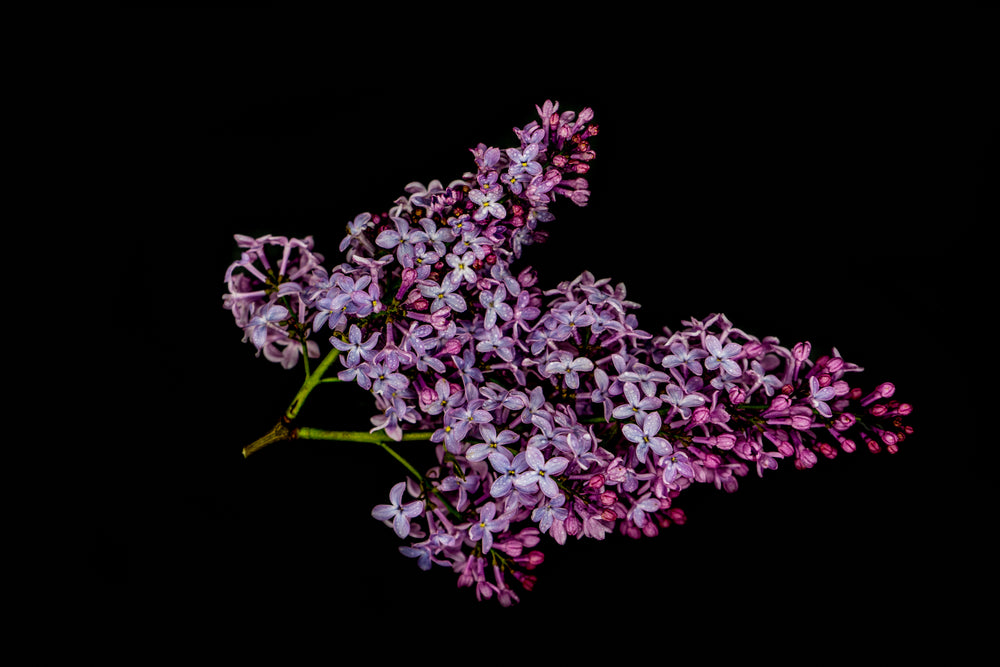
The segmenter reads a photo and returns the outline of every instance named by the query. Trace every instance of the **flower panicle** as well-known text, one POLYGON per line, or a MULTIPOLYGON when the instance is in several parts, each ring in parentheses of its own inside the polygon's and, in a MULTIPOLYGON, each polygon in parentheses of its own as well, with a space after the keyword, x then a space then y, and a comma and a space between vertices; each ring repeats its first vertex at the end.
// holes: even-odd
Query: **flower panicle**
POLYGON ((891 382, 870 389, 855 381, 863 371, 836 352, 817 356, 807 341, 784 347, 775 336, 760 338, 735 327, 722 313, 681 321, 681 328, 656 333, 642 329, 625 286, 586 272, 546 290, 538 285, 534 270, 514 268, 524 246, 542 240, 538 224, 554 219, 548 208, 561 197, 584 206, 589 195, 585 178, 595 154, 590 140, 598 134, 591 110, 561 112, 555 101, 537 107, 540 118, 516 130, 517 144, 505 150, 480 144, 472 152, 477 170, 447 185, 411 183, 387 214, 361 213, 350 222, 339 248, 346 260, 328 270, 308 239, 236 237, 242 255, 227 270, 224 303, 259 354, 292 368, 300 355, 319 356, 318 339, 326 337, 339 354, 337 379, 371 393, 375 407, 371 431, 398 442, 406 433, 425 432, 436 453, 436 466, 399 482, 372 514, 401 537, 400 552, 422 568, 447 567, 480 598, 511 605, 535 584, 537 567, 544 562, 543 540, 559 545, 586 538, 600 540, 615 534, 642 539, 687 519, 678 501, 687 489, 703 483, 733 493, 747 474, 762 475, 785 464, 804 469, 862 445, 873 452, 896 452, 913 429, 905 422, 913 407, 897 399, 891 382))

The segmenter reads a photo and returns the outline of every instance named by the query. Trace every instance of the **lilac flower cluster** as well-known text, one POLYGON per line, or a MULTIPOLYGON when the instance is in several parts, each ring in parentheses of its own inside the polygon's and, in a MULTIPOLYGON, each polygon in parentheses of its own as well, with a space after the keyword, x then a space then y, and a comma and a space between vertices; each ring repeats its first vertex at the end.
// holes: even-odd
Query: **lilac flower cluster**
POLYGON ((597 133, 591 110, 559 112, 558 103, 545 102, 536 121, 516 130, 516 145, 504 150, 479 144, 472 152, 477 169, 450 183, 411 184, 386 215, 361 214, 349 223, 340 248, 347 260, 327 271, 309 239, 236 237, 243 255, 227 270, 224 303, 249 341, 268 359, 292 368, 302 354, 319 357, 317 338, 327 338, 340 354, 338 378, 372 393, 376 409, 371 431, 399 441, 405 433, 426 433, 436 449, 437 465, 423 475, 401 481, 372 513, 405 541, 400 551, 422 567, 447 566, 482 599, 496 596, 504 606, 518 601, 517 588, 532 589, 544 535, 556 543, 619 534, 639 538, 686 519, 676 500, 685 489, 700 483, 735 492, 740 477, 777 468, 782 460, 804 469, 864 442, 869 449, 894 451, 911 430, 902 421, 911 406, 893 400, 889 382, 867 393, 850 380, 860 369, 835 351, 813 359, 809 342, 783 347, 775 337, 757 338, 737 328, 722 314, 682 322, 684 328, 653 333, 641 329, 624 285, 586 273, 549 289, 541 289, 531 268, 513 269, 525 245, 545 239, 538 223, 553 220, 550 205, 562 197, 584 206, 589 196, 585 175, 595 155, 589 140, 597 133))

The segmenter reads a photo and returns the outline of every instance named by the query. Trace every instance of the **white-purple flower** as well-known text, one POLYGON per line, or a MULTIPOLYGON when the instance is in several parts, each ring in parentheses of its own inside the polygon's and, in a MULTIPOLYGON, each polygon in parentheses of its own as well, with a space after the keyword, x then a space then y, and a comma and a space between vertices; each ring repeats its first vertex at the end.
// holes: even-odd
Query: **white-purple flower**
POLYGON ((478 189, 473 189, 468 195, 470 200, 478 206, 473 215, 473 220, 480 221, 491 215, 496 218, 503 219, 506 215, 506 208, 498 202, 502 196, 502 192, 498 190, 486 193, 478 189))
POLYGON ((482 441, 472 445, 465 453, 466 459, 474 462, 484 460, 496 453, 512 458, 513 454, 503 446, 513 444, 521 438, 516 432, 506 429, 498 433, 494 425, 488 422, 479 424, 479 433, 482 441))
POLYGON ((612 416, 617 419, 627 419, 632 418, 639 420, 646 416, 650 411, 658 410, 662 404, 661 399, 654 396, 650 396, 641 394, 636 384, 632 382, 625 382, 622 388, 622 393, 627 403, 614 408, 612 416))
POLYGON ((566 500, 564 494, 559 494, 554 497, 548 498, 533 509, 531 515, 532 520, 539 524, 538 528, 540 532, 545 533, 550 529, 555 520, 565 520, 569 514, 568 510, 563 506, 566 500))
POLYGON ((569 351, 559 350, 554 354, 555 358, 547 362, 544 368, 544 375, 549 376, 559 374, 564 375, 566 387, 576 390, 580 385, 580 378, 579 373, 592 371, 595 367, 593 361, 585 357, 574 357, 569 351))
POLYGON ((525 451, 525 460, 529 469, 519 475, 515 481, 515 485, 521 490, 531 492, 537 487, 547 496, 552 498, 559 494, 559 489, 554 477, 564 472, 570 462, 567 458, 557 456, 546 461, 544 456, 537 448, 529 447, 525 451))
POLYGON ((283 306, 275 304, 270 304, 264 308, 261 312, 250 319, 247 329, 250 339, 258 350, 262 349, 266 342, 267 338, 268 330, 272 328, 279 330, 278 323, 286 319, 289 313, 288 309, 283 306))
POLYGON ((510 304, 505 302, 507 291, 503 284, 499 284, 493 292, 487 291, 480 292, 480 303, 486 309, 484 315, 484 328, 488 329, 492 329, 496 324, 498 317, 503 320, 508 321, 513 317, 514 313, 513 309, 510 304))
POLYGON ((491 550, 493 543, 493 534, 506 531, 509 524, 509 518, 505 515, 496 518, 496 505, 492 502, 487 502, 480 508, 479 521, 473 523, 469 530, 469 537, 475 541, 481 541, 481 547, 484 554, 491 550))
POLYGON ((703 369, 700 360, 708 356, 707 352, 700 348, 688 348, 684 341, 679 341, 672 344, 670 347, 671 354, 664 357, 661 361, 661 365, 668 369, 680 366, 686 367, 689 371, 697 375, 702 375, 703 369))
POLYGON ((823 417, 832 418, 832 410, 826 402, 836 397, 836 389, 831 385, 821 387, 816 376, 809 377, 810 395, 810 403, 823 417))
POLYGON ((627 423, 622 428, 622 433, 625 437, 636 445, 636 455, 640 462, 645 463, 649 448, 661 457, 669 455, 672 451, 670 443, 659 434, 662 427, 662 420, 658 412, 651 412, 645 416, 641 423, 627 423))
POLYGON ((508 168, 508 173, 513 175, 522 174, 527 174, 533 176, 542 173, 542 165, 536 160, 539 151, 539 147, 537 143, 532 143, 525 146, 523 150, 516 148, 508 148, 506 152, 510 160, 510 164, 508 168))
POLYGON ((664 401, 673 407, 676 411, 680 413, 682 419, 688 419, 691 415, 692 409, 703 405, 707 401, 703 395, 695 393, 685 393, 684 389, 674 384, 670 384, 665 389, 661 397, 664 401))
POLYGON ((418 500, 406 503, 401 502, 406 486, 406 482, 399 482, 390 489, 390 503, 377 505, 372 511, 372 516, 378 520, 392 526, 398 537, 405 538, 410 534, 410 520, 420 515, 424 508, 424 501, 418 500))
POLYGON ((455 292, 460 283, 454 281, 450 272, 445 277, 441 284, 431 282, 421 285, 420 290, 421 295, 432 300, 430 304, 430 312, 434 313, 446 307, 455 312, 463 312, 467 309, 467 305, 463 297, 455 292))
POLYGON ((347 352, 346 358, 342 360, 347 368, 356 367, 362 360, 371 361, 375 355, 374 349, 380 336, 380 332, 373 332, 366 341, 362 341, 362 332, 356 324, 352 324, 348 333, 348 340, 344 341, 336 336, 331 337, 330 341, 332 345, 342 352, 347 352))
POLYGON ((709 334, 705 338, 705 347, 708 353, 704 363, 707 369, 714 370, 721 367, 722 371, 728 376, 739 377, 742 373, 742 369, 734 360, 742 350, 742 346, 734 342, 727 342, 724 346, 717 336, 709 334))
POLYGON ((490 488, 490 495, 498 499, 503 498, 510 494, 514 487, 514 480, 528 468, 523 451, 517 453, 512 459, 506 455, 496 452, 489 454, 488 460, 497 475, 490 488))

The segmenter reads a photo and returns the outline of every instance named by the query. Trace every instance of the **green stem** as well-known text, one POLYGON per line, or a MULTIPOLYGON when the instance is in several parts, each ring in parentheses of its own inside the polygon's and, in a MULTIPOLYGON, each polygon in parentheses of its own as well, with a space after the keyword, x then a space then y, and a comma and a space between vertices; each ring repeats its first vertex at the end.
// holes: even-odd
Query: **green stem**
POLYGON ((286 411, 284 417, 289 422, 295 419, 302 407, 306 399, 311 392, 323 379, 324 374, 339 355, 340 351, 336 348, 332 348, 313 372, 308 375, 286 411))

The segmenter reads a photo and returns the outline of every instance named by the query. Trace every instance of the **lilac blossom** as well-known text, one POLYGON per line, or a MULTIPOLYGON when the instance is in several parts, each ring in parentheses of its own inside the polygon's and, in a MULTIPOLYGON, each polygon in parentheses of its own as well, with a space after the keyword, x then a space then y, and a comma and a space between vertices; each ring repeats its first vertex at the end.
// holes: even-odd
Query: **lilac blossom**
POLYGON ((279 328, 279 323, 286 319, 290 313, 286 307, 275 304, 270 304, 264 308, 261 313, 252 317, 249 322, 247 329, 251 341, 259 350, 264 347, 269 331, 274 330, 284 331, 279 328))
POLYGON ((424 502, 420 500, 403 503, 402 499, 406 486, 405 482, 399 482, 393 486, 390 492, 390 503, 377 505, 372 511, 372 516, 378 520, 392 526, 398 537, 403 538, 408 536, 411 528, 410 520, 422 514, 424 507, 424 502))
POLYGON ((529 469, 517 476, 514 484, 523 491, 533 491, 537 486, 547 497, 552 498, 559 494, 559 487, 554 477, 563 473, 569 464, 569 460, 560 456, 553 457, 546 461, 544 456, 537 448, 529 447, 525 451, 525 461, 529 469))
POLYGON ((503 219, 506 215, 506 209, 499 201, 502 196, 502 192, 494 191, 487 193, 475 188, 469 194, 469 199, 478 206, 472 217, 477 221, 481 221, 490 216, 503 219))
POLYGON ((496 516, 497 508, 494 502, 486 502, 479 511, 479 520, 473 523, 469 530, 469 537, 473 540, 481 543, 482 553, 488 553, 492 548, 494 539, 492 534, 506 531, 510 522, 506 515, 496 516))
POLYGON ((742 346, 734 342, 727 342, 724 346, 716 335, 708 335, 705 339, 705 348, 708 354, 705 359, 704 365, 709 371, 721 368, 724 373, 730 376, 738 376, 742 374, 742 369, 734 360, 742 350, 742 346))
POLYGON ((555 521, 563 521, 568 517, 569 512, 564 506, 566 500, 564 494, 558 494, 553 497, 548 497, 541 503, 534 507, 531 514, 531 519, 539 524, 538 529, 543 533, 547 533, 555 521))
POLYGON ((360 441, 408 440, 397 454, 409 456, 426 439, 434 462, 423 476, 407 463, 407 479, 391 488, 390 503, 372 511, 404 540, 399 552, 425 570, 438 563, 455 571, 460 586, 474 586, 477 596, 514 603, 513 581, 530 589, 541 552, 524 553, 542 538, 558 546, 575 539, 603 539, 614 531, 635 537, 651 536, 668 524, 684 522, 679 505, 689 487, 703 484, 734 493, 744 475, 776 469, 782 461, 804 468, 865 442, 871 450, 895 451, 912 430, 902 421, 912 408, 894 398, 891 382, 866 393, 852 379, 861 368, 842 359, 837 351, 815 358, 808 342, 784 348, 775 337, 757 338, 736 327, 721 312, 681 321, 681 328, 657 336, 642 327, 624 285, 585 271, 546 290, 531 267, 515 267, 525 245, 545 242, 562 200, 587 205, 591 186, 585 177, 595 154, 589 140, 598 132, 589 108, 577 113, 546 100, 537 119, 516 129, 513 147, 475 147, 473 169, 452 182, 409 183, 382 215, 360 214, 347 225, 339 262, 325 267, 310 238, 235 236, 240 256, 226 269, 223 302, 238 328, 264 359, 291 369, 302 355, 340 354, 339 389, 368 392, 373 402, 370 431, 360 441))
POLYGON ((662 421, 658 412, 651 412, 639 423, 627 423, 622 426, 622 434, 630 441, 636 444, 636 456, 640 462, 646 463, 647 453, 650 449, 659 456, 667 456, 673 451, 669 442, 660 435, 662 421))
POLYGON ((362 332, 356 324, 352 324, 348 333, 348 340, 344 341, 336 336, 331 337, 330 341, 333 346, 342 352, 347 353, 343 361, 348 368, 356 367, 362 360, 371 361, 375 355, 374 350, 380 336, 380 332, 373 332, 366 341, 362 341, 362 332))

